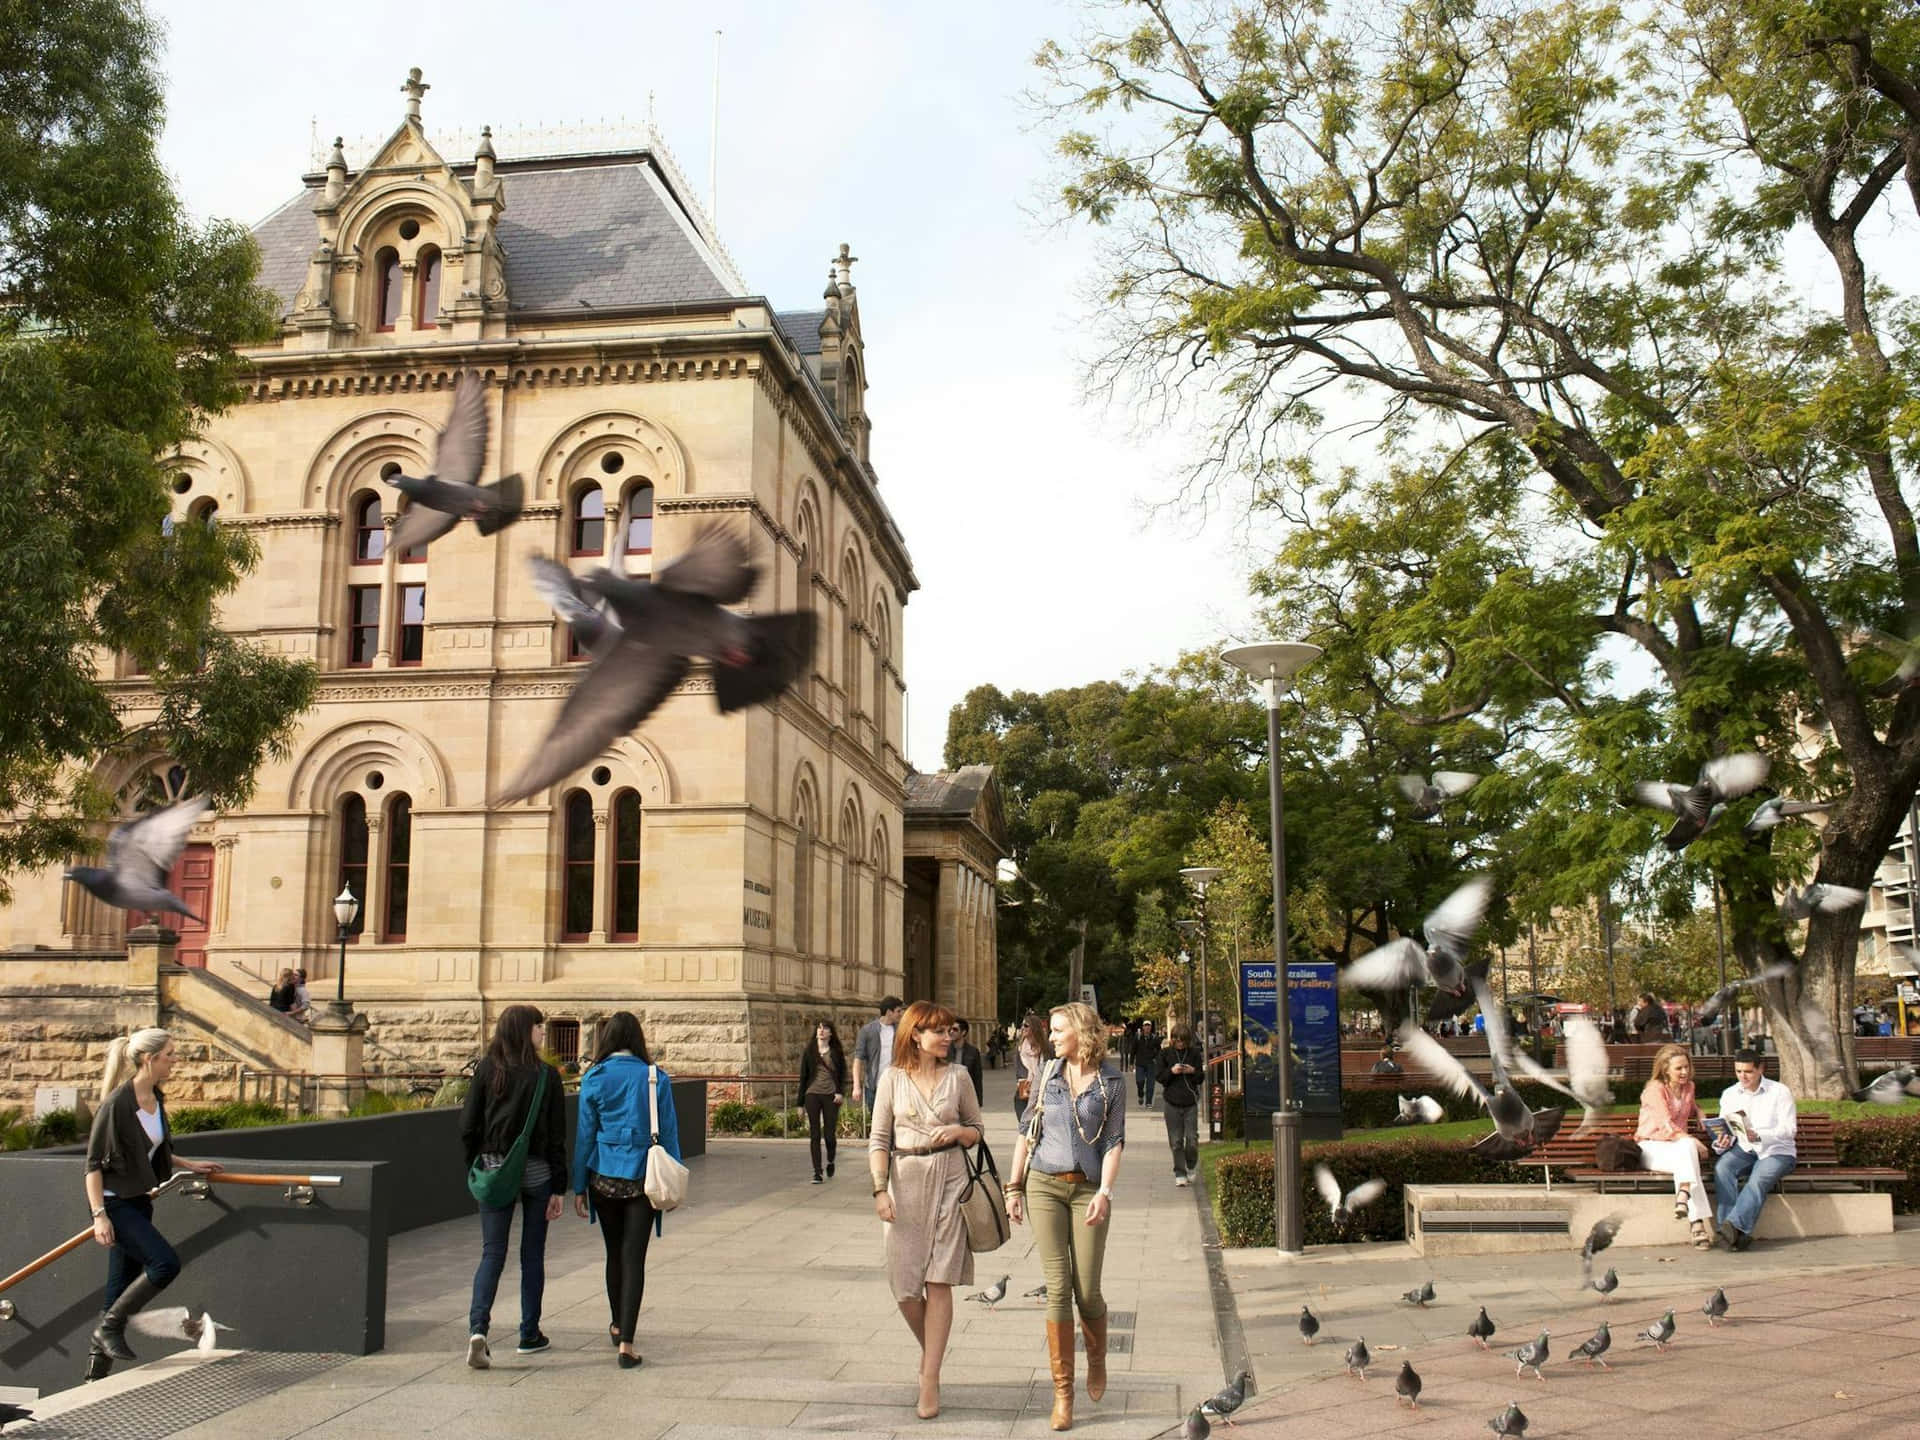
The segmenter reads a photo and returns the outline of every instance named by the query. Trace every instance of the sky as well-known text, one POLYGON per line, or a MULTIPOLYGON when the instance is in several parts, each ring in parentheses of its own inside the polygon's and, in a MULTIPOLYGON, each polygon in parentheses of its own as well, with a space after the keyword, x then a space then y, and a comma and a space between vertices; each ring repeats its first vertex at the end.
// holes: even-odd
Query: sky
POLYGON ((1073 36, 1081 7, 1047 0, 980 0, 972 5, 726 0, 704 5, 476 2, 448 9, 337 1, 320 14, 214 0, 150 0, 165 29, 169 113, 161 154, 193 214, 256 223, 298 190, 315 134, 378 141, 401 121, 407 68, 424 70, 427 132, 590 123, 653 116, 684 171, 704 192, 713 145, 715 28, 720 38, 717 209, 720 235, 751 289, 783 309, 815 307, 838 244, 852 245, 867 352, 873 463, 921 584, 904 612, 909 762, 921 770, 940 769, 949 709, 977 684, 1039 691, 1142 671, 1224 639, 1256 639, 1242 535, 1230 515, 1165 510, 1202 435, 1171 429, 1143 435, 1127 412, 1082 399, 1095 312, 1096 236, 1062 221, 1050 195, 1051 133, 1025 95, 1039 78, 1030 61, 1043 40, 1073 36))

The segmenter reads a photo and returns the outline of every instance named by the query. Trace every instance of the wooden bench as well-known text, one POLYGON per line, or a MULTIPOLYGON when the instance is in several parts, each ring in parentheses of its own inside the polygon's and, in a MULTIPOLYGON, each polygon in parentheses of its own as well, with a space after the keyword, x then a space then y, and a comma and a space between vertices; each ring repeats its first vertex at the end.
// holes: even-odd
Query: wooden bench
MULTIPOLYGON (((1672 1185, 1670 1173, 1650 1170, 1608 1171, 1593 1166, 1595 1146, 1602 1136, 1615 1135, 1631 1139, 1637 1123, 1637 1114, 1598 1115, 1592 1130, 1576 1138, 1577 1121, 1570 1114, 1565 1128, 1518 1163, 1545 1166, 1550 1186, 1552 1169, 1564 1170, 1569 1181, 1596 1183, 1601 1194, 1610 1186, 1630 1190, 1656 1185, 1662 1188, 1672 1185)), ((1898 1184, 1907 1180, 1906 1172, 1897 1168, 1842 1166, 1838 1157, 1832 1116, 1820 1112, 1799 1115, 1796 1132, 1796 1165, 1777 1188, 1812 1190, 1834 1185, 1863 1186, 1871 1193, 1879 1183, 1898 1184)), ((1711 1163, 1702 1167, 1706 1183, 1712 1184, 1711 1163)))

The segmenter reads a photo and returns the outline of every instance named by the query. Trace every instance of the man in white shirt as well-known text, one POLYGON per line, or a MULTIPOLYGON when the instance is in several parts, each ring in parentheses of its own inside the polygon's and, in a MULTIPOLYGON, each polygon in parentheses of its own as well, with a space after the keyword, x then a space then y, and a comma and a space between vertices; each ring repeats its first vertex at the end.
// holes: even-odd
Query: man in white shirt
POLYGON ((1720 1116, 1740 1115, 1748 1139, 1729 1135, 1719 1143, 1721 1153, 1714 1169, 1721 1236, 1734 1251, 1746 1251, 1766 1198, 1796 1165, 1797 1112, 1793 1095, 1786 1085, 1763 1076, 1761 1055, 1752 1049, 1742 1049, 1734 1055, 1735 1084, 1724 1092, 1720 1104, 1720 1116))

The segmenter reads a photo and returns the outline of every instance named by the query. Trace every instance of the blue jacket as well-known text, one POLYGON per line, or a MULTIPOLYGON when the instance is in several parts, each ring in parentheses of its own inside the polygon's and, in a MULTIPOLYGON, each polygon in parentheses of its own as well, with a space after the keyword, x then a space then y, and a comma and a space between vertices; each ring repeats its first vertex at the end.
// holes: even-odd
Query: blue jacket
POLYGON ((632 1180, 644 1179, 647 1153, 653 1143, 660 1143, 675 1160, 681 1159, 670 1077, 662 1070, 623 1052, 595 1064, 582 1079, 570 1188, 592 1200, 587 1181, 588 1172, 632 1180), (658 1137, 651 1135, 647 1083, 650 1073, 657 1091, 660 1128, 658 1137))

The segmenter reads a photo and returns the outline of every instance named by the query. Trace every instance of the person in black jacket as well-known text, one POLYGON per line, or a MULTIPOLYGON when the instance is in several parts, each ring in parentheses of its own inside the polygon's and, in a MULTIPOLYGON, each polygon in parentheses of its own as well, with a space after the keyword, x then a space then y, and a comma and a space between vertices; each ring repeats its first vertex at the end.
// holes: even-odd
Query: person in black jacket
POLYGON ((951 1052, 951 1061, 964 1067, 972 1080, 977 1101, 983 1099, 983 1065, 981 1051, 970 1041, 968 1021, 963 1017, 956 1020, 957 1033, 951 1052))
POLYGON ((1199 1106, 1204 1093, 1204 1056, 1186 1023, 1176 1024, 1164 1046, 1160 1049, 1155 1074, 1160 1086, 1169 1144, 1172 1151, 1176 1187, 1184 1188, 1190 1184, 1190 1175, 1197 1167, 1197 1123, 1199 1106))
POLYGON ((804 1048, 799 1061, 799 1089, 808 1121, 810 1154, 814 1184, 824 1183, 822 1168, 822 1141, 824 1136, 826 1178, 834 1174, 837 1146, 837 1118, 848 1087, 848 1063, 834 1024, 824 1017, 817 1022, 812 1041, 804 1048))
MULTIPOLYGON (((539 1058, 545 1036, 543 1014, 532 1006, 512 1005, 501 1013, 490 1047, 476 1066, 462 1112, 461 1133, 468 1167, 498 1168, 528 1122, 538 1078, 543 1071, 547 1079, 540 1113, 533 1120, 519 1196, 524 1217, 520 1249, 521 1310, 518 1354, 532 1354, 550 1347, 539 1326, 544 1287, 544 1260, 548 1225, 560 1216, 568 1175, 563 1081, 557 1070, 539 1058)), ((483 1252, 473 1280, 467 1358, 471 1368, 486 1369, 491 1364, 488 1337, 491 1309, 504 1268, 514 1206, 479 1206, 483 1252)))
POLYGON ((162 1085, 174 1064, 175 1048, 167 1030, 149 1027, 112 1041, 102 1084, 103 1099, 89 1134, 84 1184, 96 1243, 110 1249, 105 1313, 91 1337, 91 1350, 104 1367, 110 1360, 136 1360, 124 1337, 127 1321, 173 1281, 182 1267, 179 1257, 153 1224, 153 1202, 149 1194, 177 1168, 204 1175, 219 1171, 219 1164, 173 1157, 162 1085))

